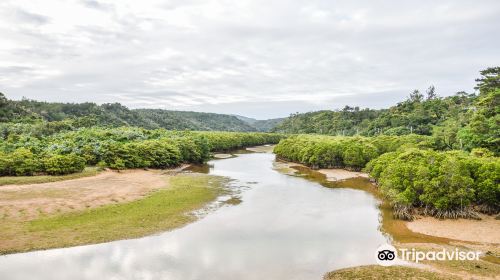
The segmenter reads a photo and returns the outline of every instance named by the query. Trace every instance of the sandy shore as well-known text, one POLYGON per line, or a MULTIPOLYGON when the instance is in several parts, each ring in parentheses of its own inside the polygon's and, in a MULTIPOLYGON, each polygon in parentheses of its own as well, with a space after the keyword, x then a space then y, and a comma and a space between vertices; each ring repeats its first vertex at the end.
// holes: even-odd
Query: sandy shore
POLYGON ((431 217, 424 217, 407 223, 408 228, 412 231, 424 234, 458 240, 474 242, 500 244, 500 220, 496 220, 494 216, 481 215, 482 220, 459 219, 455 220, 451 219, 441 220, 431 217))
MULTIPOLYGON (((348 179, 355 178, 359 177, 368 178, 368 174, 362 172, 358 172, 341 169, 321 169, 312 171, 318 172, 326 176, 327 180, 332 182, 345 180, 348 179)), ((310 169, 310 168, 302 164, 292 162, 280 161, 276 161, 274 164, 274 168, 279 169, 286 173, 293 173, 294 167, 305 168, 310 169)))
POLYGON ((233 155, 229 154, 219 153, 217 153, 213 155, 214 158, 219 159, 225 159, 233 157, 233 155))
POLYGON ((339 181, 359 177, 368 178, 368 174, 362 172, 358 172, 341 169, 319 169, 317 171, 325 175, 328 181, 339 181))
POLYGON ((250 147, 246 148, 246 150, 254 152, 265 153, 272 153, 273 149, 274 149, 275 145, 260 145, 262 146, 258 146, 250 147))
POLYGON ((67 212, 89 208, 93 208, 112 203, 132 201, 141 198, 151 191, 168 186, 168 173, 179 171, 179 169, 171 170, 147 170, 105 171, 96 176, 70 180, 39 184, 17 185, 5 185, 0 188, 0 217, 7 217, 12 219, 31 220, 41 215, 67 212))

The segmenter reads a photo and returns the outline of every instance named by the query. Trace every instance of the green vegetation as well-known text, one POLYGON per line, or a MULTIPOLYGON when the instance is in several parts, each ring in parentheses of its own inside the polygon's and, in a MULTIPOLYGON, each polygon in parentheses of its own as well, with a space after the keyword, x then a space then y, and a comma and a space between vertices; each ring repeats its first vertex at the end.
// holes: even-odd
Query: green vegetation
POLYGON ((434 87, 429 88, 425 96, 417 90, 411 93, 408 99, 388 109, 376 110, 348 106, 338 111, 321 111, 302 114, 294 114, 275 127, 272 131, 284 133, 312 133, 342 136, 350 136, 359 135, 363 136, 416 134, 433 136, 438 149, 443 150, 464 149, 469 151, 477 147, 484 147, 498 155, 500 151, 500 66, 480 71, 481 78, 477 79, 479 93, 478 95, 461 92, 449 97, 441 98, 436 95, 434 87))
POLYGON ((142 123, 136 123, 133 125, 148 128, 162 128, 180 130, 192 130, 225 131, 237 131, 241 132, 246 131, 258 131, 255 127, 233 116, 229 115, 210 113, 206 113, 182 111, 172 111, 157 109, 137 109, 132 111, 137 113, 142 118, 146 121, 142 123))
POLYGON ((279 124, 283 122, 286 118, 279 118, 263 120, 259 120, 242 116, 236 115, 237 118, 247 123, 253 127, 258 131, 264 132, 268 132, 270 131, 279 124))
POLYGON ((43 158, 39 158, 30 150, 21 146, 20 148, 14 150, 10 153, 6 153, 0 152, 0 175, 20 176, 27 175, 32 175, 38 172, 44 172, 51 175, 61 175, 80 172, 85 168, 85 160, 81 157, 74 154, 70 154, 64 155, 60 154, 52 155, 48 155, 43 158))
POLYGON ((0 92, 0 122, 31 123, 40 126, 49 126, 55 130, 68 130, 72 128, 99 126, 113 127, 128 126, 135 126, 150 129, 163 128, 173 130, 197 130, 220 131, 253 131, 262 130, 234 116, 221 114, 155 109, 138 109, 132 110, 118 103, 98 105, 94 103, 50 103, 24 99, 20 101, 9 100, 0 92))
POLYGON ((476 149, 469 153, 462 151, 434 151, 435 144, 432 137, 419 135, 364 137, 341 137, 317 135, 298 135, 281 140, 274 150, 279 158, 301 163, 314 168, 344 168, 358 170, 366 166, 365 170, 377 181, 381 192, 393 204, 395 217, 411 220, 415 213, 435 216, 441 218, 476 217, 474 210, 492 214, 497 213, 500 209, 500 159, 485 149, 476 149))
POLYGON ((43 164, 45 172, 50 175, 61 175, 73 173, 80 172, 85 168, 85 159, 75 154, 69 154, 67 155, 53 155, 49 157, 43 159, 43 164))
POLYGON ((196 174, 186 174, 171 177, 167 188, 156 191, 142 199, 127 203, 104 206, 89 210, 48 217, 26 222, 14 221, 2 221, 3 225, 0 229, 0 254, 41 249, 72 246, 93 243, 105 242, 113 240, 139 237, 181 226, 194 220, 194 216, 187 214, 202 207, 207 203, 213 200, 220 194, 226 192, 225 185, 227 181, 224 177, 196 174))
MULTIPOLYGON (((138 168, 168 168, 184 163, 201 163, 210 158, 210 152, 223 151, 254 145, 279 143, 274 150, 278 157, 317 168, 346 168, 356 170, 366 169, 378 183, 381 191, 393 205, 397 217, 411 220, 415 212, 442 217, 474 217, 474 210, 496 214, 500 209, 500 186, 499 169, 500 125, 500 66, 482 71, 477 86, 480 95, 461 93, 445 98, 438 98, 433 87, 429 88, 426 98, 416 90, 407 100, 386 110, 372 110, 347 107, 339 112, 326 111, 292 116, 276 127, 275 131, 290 132, 319 133, 354 136, 296 135, 286 138, 281 134, 201 131, 169 131, 159 127, 218 129, 230 129, 221 125, 228 123, 223 115, 157 110, 130 110, 118 104, 106 104, 99 106, 92 103, 76 104, 46 103, 27 100, 10 101, 0 95, 0 120, 10 121, 0 124, 0 175, 16 176, 46 174, 62 175, 81 171, 86 166, 110 167, 115 169, 138 168), (182 126, 183 121, 195 122, 196 126, 182 126), (127 126, 114 127, 118 125, 137 125, 143 128, 127 126)), ((259 122, 249 118, 230 116, 233 124, 244 121, 249 125, 259 122)))
POLYGON ((361 169, 371 160, 386 152, 394 151, 402 146, 428 147, 432 146, 431 138, 426 136, 412 135, 403 136, 355 137, 329 136, 317 135, 297 135, 283 140, 275 147, 274 151, 280 158, 304 164, 313 168, 345 168, 357 170, 361 169))
POLYGON ((4 125, 4 140, 0 142, 0 175, 16 176, 29 175, 35 175, 40 173, 58 175, 80 172, 87 165, 96 165, 115 169, 136 168, 166 168, 176 166, 182 163, 201 163, 210 158, 210 151, 223 151, 256 145, 277 143, 283 135, 264 133, 212 132, 169 131, 163 129, 151 130, 131 127, 109 128, 81 128, 70 131, 64 131, 48 135, 40 132, 38 124, 30 128, 28 124, 21 124, 22 129, 18 129, 18 124, 4 125))
POLYGON ((476 88, 480 93, 474 105, 470 119, 464 128, 457 130, 458 139, 462 139, 466 148, 471 149, 475 147, 483 147, 489 149, 498 155, 500 152, 500 67, 495 67, 481 71, 482 78, 475 80, 479 83, 476 88))
POLYGON ((467 111, 477 97, 472 94, 461 92, 449 97, 441 98, 435 94, 435 90, 432 86, 427 91, 426 97, 417 90, 411 93, 407 99, 388 109, 377 110, 373 109, 346 106, 342 109, 337 111, 321 111, 292 115, 282 123, 273 129, 275 131, 293 133, 315 133, 332 135, 349 136, 357 135, 370 136, 383 134, 388 135, 404 135, 414 133, 424 135, 432 135, 434 126, 442 126, 450 119, 460 122, 467 115, 467 111))
POLYGON ((97 175, 100 171, 100 169, 96 167, 86 167, 83 171, 79 173, 75 173, 64 175, 57 176, 51 175, 29 176, 0 176, 0 186, 4 185, 8 185, 12 184, 17 185, 33 184, 46 183, 67 180, 97 175))
POLYGON ((361 266, 337 270, 327 273, 324 277, 325 280, 350 279, 422 279, 445 280, 458 279, 462 279, 456 276, 438 273, 438 272, 427 271, 422 269, 405 266, 392 266, 386 267, 375 265, 371 265, 369 266, 361 266))
POLYGON ((393 204, 396 216, 403 219, 412 219, 415 211, 422 214, 435 216, 441 218, 476 217, 470 206, 477 205, 479 210, 489 213, 497 213, 500 208, 500 159, 496 157, 478 157, 459 151, 450 151, 444 152, 428 150, 421 150, 412 148, 387 153, 371 161, 366 168, 370 175, 377 180, 381 191, 393 204))
POLYGON ((351 126, 349 134, 358 129, 364 135, 374 135, 371 125, 375 124, 380 128, 380 120, 388 117, 384 134, 404 134, 400 136, 385 135, 378 133, 373 137, 354 136, 297 135, 283 140, 276 146, 274 151, 280 158, 301 163, 314 168, 345 168, 357 170, 364 168, 377 182, 381 192, 392 204, 396 218, 412 220, 415 213, 435 216, 440 218, 477 217, 476 211, 492 214, 500 212, 500 159, 496 156, 499 152, 500 69, 496 67, 481 71, 482 78, 478 80, 479 97, 462 94, 439 100, 431 87, 426 100, 418 92, 414 92, 410 99, 386 111, 378 111, 332 112, 333 120, 325 121, 329 113, 314 113, 296 116, 284 122, 281 127, 289 127, 292 131, 306 126, 312 132, 323 129, 325 125, 351 126), (397 130, 403 131, 402 123, 411 127, 414 132, 428 135, 393 133, 397 130), (307 125, 301 121, 312 121, 307 125))

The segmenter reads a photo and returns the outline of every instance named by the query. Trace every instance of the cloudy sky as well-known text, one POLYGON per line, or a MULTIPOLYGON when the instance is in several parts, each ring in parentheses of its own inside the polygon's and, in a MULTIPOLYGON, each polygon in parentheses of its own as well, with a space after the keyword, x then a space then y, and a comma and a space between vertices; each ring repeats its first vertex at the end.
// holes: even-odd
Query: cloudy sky
POLYGON ((415 88, 424 90, 431 84, 436 86, 438 94, 445 96, 461 90, 472 92, 477 72, 487 66, 500 66, 500 1, 398 1, 232 0, 42 0, 0 0, 0 91, 12 99, 26 98, 50 101, 75 102, 91 101, 96 103, 119 102, 133 108, 158 108, 239 114, 259 118, 281 117, 293 112, 341 108, 346 104, 377 108, 386 107, 405 98, 415 88))

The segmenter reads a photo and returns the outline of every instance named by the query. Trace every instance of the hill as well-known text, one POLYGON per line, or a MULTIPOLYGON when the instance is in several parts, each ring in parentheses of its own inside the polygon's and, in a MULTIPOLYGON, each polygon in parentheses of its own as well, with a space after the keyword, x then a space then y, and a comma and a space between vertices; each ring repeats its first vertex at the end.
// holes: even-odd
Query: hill
MULTIPOLYGON (((20 101, 9 100, 0 92, 0 122, 29 122, 41 119, 50 122, 71 119, 91 125, 96 125, 116 127, 121 126, 135 126, 150 129, 164 128, 171 130, 208 130, 231 131, 256 131, 256 128, 234 116, 222 114, 181 111, 175 111, 159 109, 130 109, 118 103, 111 103, 99 105, 90 102, 84 103, 58 103, 46 102, 24 99, 20 101)), ((84 124, 81 126, 88 126, 84 124)))
POLYGON ((203 130, 234 131, 256 131, 256 128, 232 115, 186 111, 174 111, 158 109, 138 109, 133 111, 138 113, 142 117, 152 122, 161 128, 176 129, 203 130))
POLYGON ((263 120, 259 120, 252 118, 247 117, 238 115, 233 115, 237 118, 245 122, 253 127, 258 131, 264 132, 268 132, 285 120, 285 118, 279 118, 263 120))
POLYGON ((387 109, 372 109, 346 106, 340 110, 325 110, 313 112, 293 114, 271 130, 278 132, 295 133, 310 133, 347 136, 358 135, 371 136, 380 134, 393 135, 404 135, 412 133, 424 135, 432 135, 434 126, 439 126, 452 119, 458 121, 464 118, 475 99, 476 95, 463 92, 444 98, 438 97, 435 93, 434 87, 430 87, 425 96, 417 90, 411 93, 408 99, 387 109))

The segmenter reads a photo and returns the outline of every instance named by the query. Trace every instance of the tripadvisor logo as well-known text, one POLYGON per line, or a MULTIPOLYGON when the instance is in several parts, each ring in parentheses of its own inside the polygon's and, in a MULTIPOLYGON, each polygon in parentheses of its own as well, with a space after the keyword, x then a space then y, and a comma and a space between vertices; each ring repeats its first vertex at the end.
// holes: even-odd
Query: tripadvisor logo
POLYGON ((449 250, 443 249, 439 251, 420 251, 413 248, 412 249, 404 248, 397 249, 391 245, 387 244, 383 244, 376 250, 375 255, 376 261, 379 265, 388 266, 396 264, 397 259, 404 261, 413 262, 418 263, 425 260, 435 261, 454 260, 467 260, 469 261, 478 260, 482 252, 474 251, 461 251, 457 248, 454 250, 449 250))
POLYGON ((384 245, 379 246, 375 253, 376 260, 378 264, 384 266, 388 266, 392 265, 396 263, 397 253, 397 252, 396 248, 391 245, 387 244, 382 244, 384 245))

